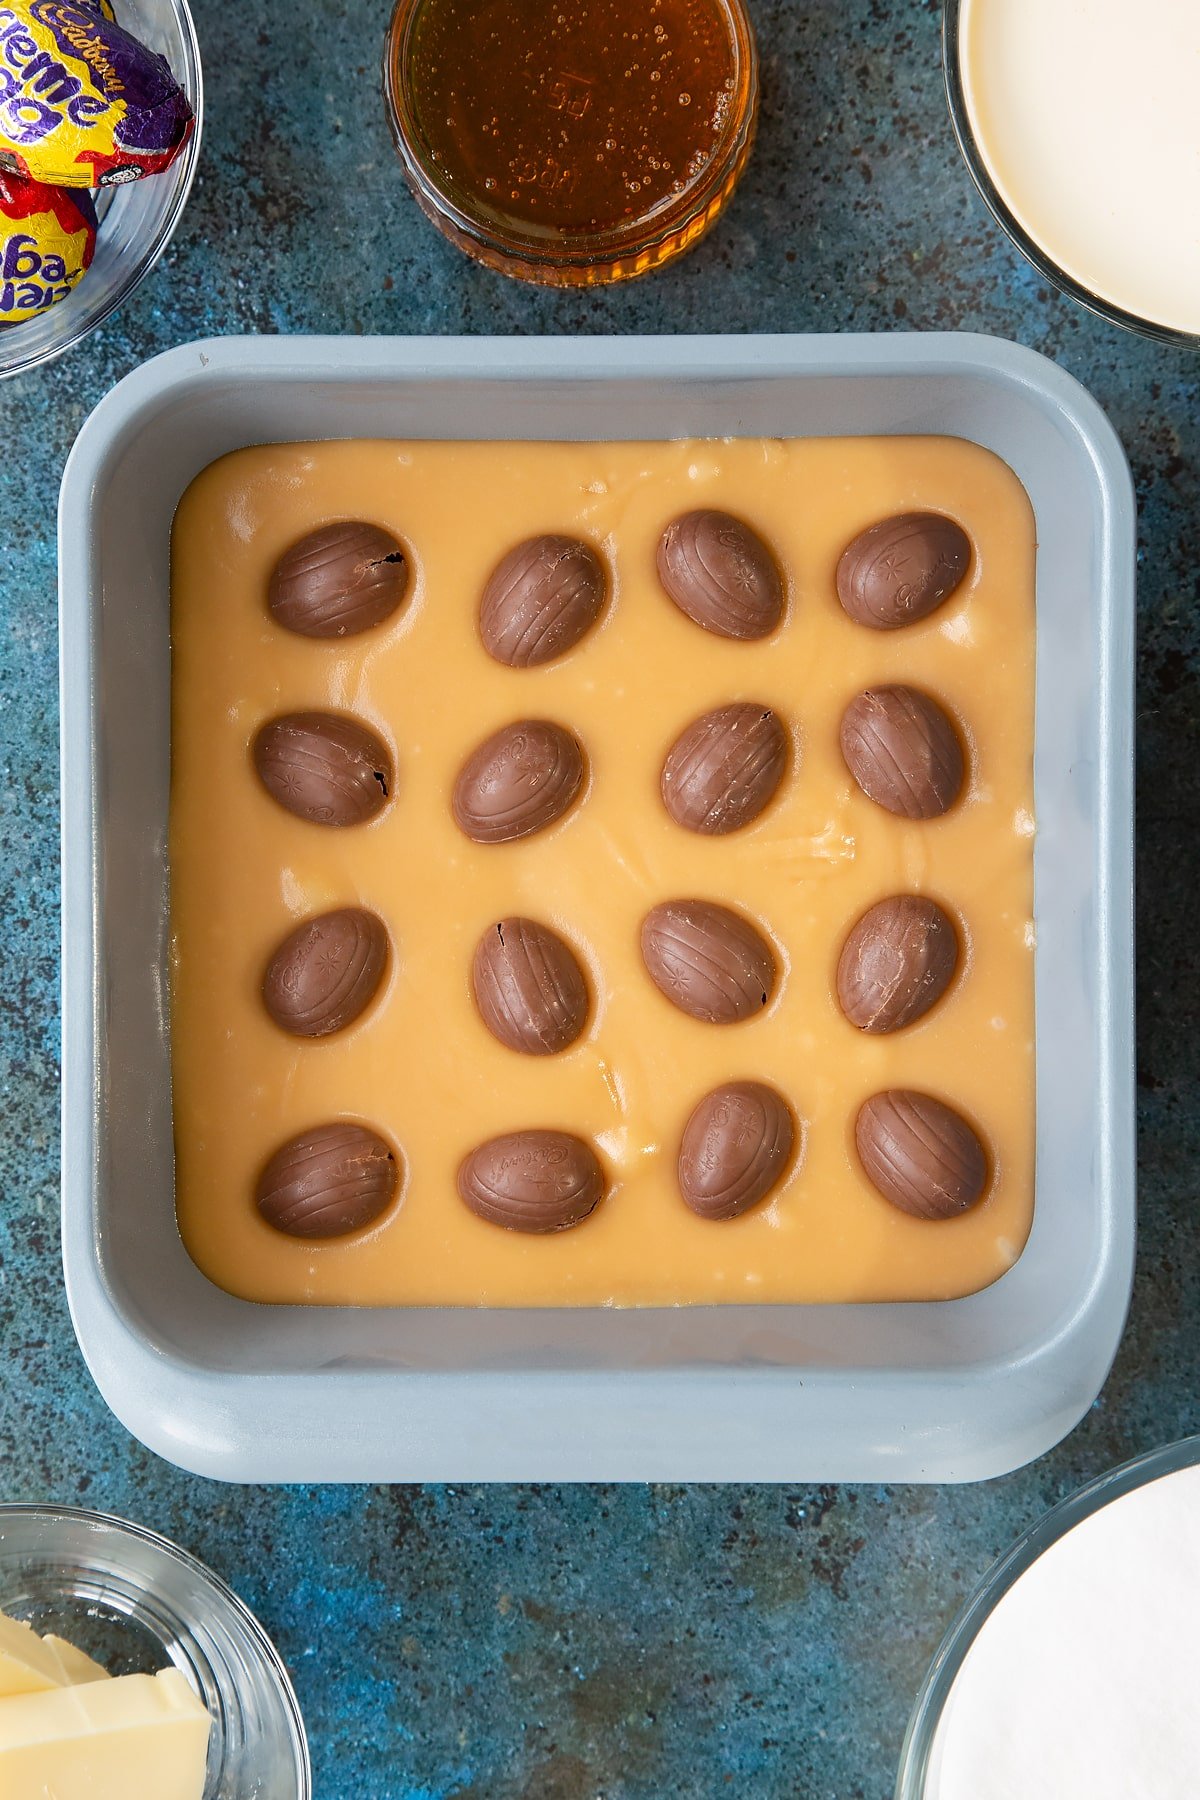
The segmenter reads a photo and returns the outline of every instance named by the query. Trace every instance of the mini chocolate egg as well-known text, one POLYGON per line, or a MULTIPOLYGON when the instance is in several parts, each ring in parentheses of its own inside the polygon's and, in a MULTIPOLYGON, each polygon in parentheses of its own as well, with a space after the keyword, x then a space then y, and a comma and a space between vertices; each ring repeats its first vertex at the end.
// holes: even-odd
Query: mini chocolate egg
POLYGON ((857 784, 870 799, 891 813, 913 820, 929 820, 947 812, 959 797, 965 778, 965 760, 959 733, 946 711, 930 695, 906 685, 869 688, 849 703, 841 720, 840 743, 844 761, 857 784))
POLYGON ((491 1139, 477 1147, 461 1164, 457 1179, 458 1193, 468 1208, 483 1220, 509 1230, 533 1234, 560 1232, 579 1224, 598 1207, 605 1193, 605 1174, 591 1146, 578 1137, 560 1130, 523 1130, 491 1139))
POLYGON ((294 542, 277 560, 268 585, 268 606, 278 624, 302 636, 324 639, 357 635, 387 620, 403 603, 409 584, 409 567, 404 548, 392 535, 376 525, 356 521, 342 521, 320 527, 294 542))
POLYGON ((751 527, 726 512, 703 508, 675 519, 664 531, 657 552, 658 577, 667 594, 693 622, 716 635, 739 640, 759 640, 774 631, 783 616, 784 585, 772 553, 751 527))
POLYGON ((658 905, 645 917, 641 929, 641 951, 647 971, 662 993, 683 1012, 696 1019, 715 1024, 728 1024, 751 1019, 769 1003, 777 975, 774 952, 756 927, 736 911, 699 899, 680 899, 658 905))
POLYGON ((677 1177, 682 1197, 693 1212, 709 1220, 729 1220, 753 1208, 772 1191, 784 1174, 795 1143, 795 1126, 791 1110, 775 1089, 758 1081, 735 1081, 712 1090, 697 1103, 684 1128, 677 1163, 677 1177))
POLYGON ((502 728, 482 743, 465 762, 453 789, 452 808, 456 822, 467 837, 480 844, 498 844, 529 836, 557 820, 572 806, 584 782, 583 749, 567 729, 546 720, 522 720, 502 728))
POLYGON ((957 521, 936 513, 912 512, 885 519, 865 530, 847 546, 839 561, 836 574, 837 593, 844 609, 858 623, 879 630, 893 630, 924 620, 960 586, 971 561, 971 541, 957 521))
POLYGON ((254 765, 265 789, 284 809, 312 823, 343 828, 368 822, 384 808, 395 784, 391 756, 385 745, 368 727, 345 715, 314 712, 282 715, 260 728, 252 749, 254 765))
POLYGON ((936 902, 923 896, 902 894, 882 900, 868 910, 848 933, 838 964, 836 982, 839 1005, 851 1023, 868 1033, 884 1034, 899 1030, 919 1020, 937 1004, 954 978, 959 958, 958 935, 950 918, 936 902))
POLYGON ((603 565, 592 547, 579 539, 545 533, 516 545, 496 566, 485 585, 480 608, 480 633, 487 652, 497 661, 513 668, 533 667, 557 659, 576 645, 594 625, 605 603, 606 579, 603 565))
POLYGON ((388 932, 381 918, 364 908, 346 907, 305 919, 289 933, 269 959, 262 983, 263 1001, 270 1016, 283 1030, 300 1037, 322 1037, 344 1030, 366 1010, 380 986, 388 958, 388 932))
POLYGON ((264 1220, 279 1231, 297 1238, 320 1239, 342 1237, 374 1223, 390 1204, 396 1192, 400 1173, 396 1155, 382 1138, 368 1127, 349 1121, 336 1121, 305 1130, 280 1148, 267 1163, 257 1182, 256 1203, 264 1220))
POLYGON ((929 1095, 911 1090, 890 1090, 870 1097, 860 1109, 855 1126, 856 1148, 865 1173, 881 1195, 900 1210, 920 1219, 943 1222, 964 1212, 981 1200, 988 1181, 988 1163, 984 1148, 973 1128, 952 1108, 929 1095))
POLYGON ((666 757, 659 784, 665 809, 680 826, 703 835, 727 835, 753 822, 768 806, 782 779, 787 761, 787 734, 774 712, 759 702, 739 702, 722 706, 700 716, 680 734, 666 757))
POLYGON ((587 1022, 589 1003, 586 981, 573 951, 558 934, 536 920, 510 916, 487 928, 476 947, 472 968, 472 990, 478 1012, 490 1032, 509 1049, 531 1055, 554 1055, 578 1039, 587 1022))

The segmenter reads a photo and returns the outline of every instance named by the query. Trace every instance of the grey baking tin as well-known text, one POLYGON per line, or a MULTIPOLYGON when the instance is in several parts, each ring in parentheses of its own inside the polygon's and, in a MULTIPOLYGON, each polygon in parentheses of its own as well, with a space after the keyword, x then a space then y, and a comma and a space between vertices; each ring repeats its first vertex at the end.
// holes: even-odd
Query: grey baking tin
POLYGON ((1116 1350, 1127 1306, 1134 1245, 1132 886, 1133 496, 1121 446, 1097 406, 1073 380, 1033 352, 982 336, 883 336, 440 340, 220 339, 175 349, 134 371, 101 402, 83 428, 63 476, 60 521, 64 983, 63 1244, 68 1297, 83 1353, 108 1404, 157 1453, 201 1474, 243 1481, 499 1479, 968 1480, 1002 1473, 1047 1450, 1095 1399, 1116 1350), (1036 784, 1037 1186, 1033 1235, 1015 1267, 983 1293, 936 1304, 540 1310, 273 1308, 237 1300, 212 1285, 191 1262, 175 1229, 167 992, 166 838, 170 743, 169 532, 177 500, 196 473, 224 452, 257 442, 348 437, 590 439, 944 433, 978 441, 1011 464, 1033 500, 1039 532, 1036 784))

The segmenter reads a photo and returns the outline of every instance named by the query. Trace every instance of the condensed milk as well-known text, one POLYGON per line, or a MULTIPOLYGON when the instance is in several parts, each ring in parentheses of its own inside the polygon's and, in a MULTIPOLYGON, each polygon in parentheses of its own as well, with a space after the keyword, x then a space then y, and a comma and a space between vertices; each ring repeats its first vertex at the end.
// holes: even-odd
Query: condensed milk
POLYGON ((1021 228, 1059 269, 1088 294, 1133 318, 1169 330, 1200 335, 1200 7, 1194 0, 960 0, 957 54, 967 125, 996 194, 1021 228))

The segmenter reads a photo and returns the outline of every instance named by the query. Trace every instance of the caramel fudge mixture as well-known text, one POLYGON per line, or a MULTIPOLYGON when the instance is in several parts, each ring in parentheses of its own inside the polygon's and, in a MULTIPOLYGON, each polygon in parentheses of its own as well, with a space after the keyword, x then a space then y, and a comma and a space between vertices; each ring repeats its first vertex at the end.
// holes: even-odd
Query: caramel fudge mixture
POLYGON ((172 1023, 178 1219, 188 1251, 215 1283, 250 1300, 378 1305, 615 1305, 928 1299, 965 1295, 997 1279, 1020 1254, 1032 1220, 1034 1148, 1033 880, 1034 522, 1025 493, 1008 467, 966 441, 889 439, 592 444, 351 442, 253 448, 222 459, 195 480, 178 510, 173 547, 172 1023), (851 780, 837 746, 841 712, 864 686, 906 681, 934 693, 961 723, 970 767, 964 797, 944 818, 911 824, 876 807, 851 780), (867 1096, 896 1086, 940 1096, 980 1128, 993 1168, 986 1199, 958 1219, 934 1223, 901 1214, 867 1182, 853 1148, 854 1117, 867 1096), (840 1014, 833 979, 843 939, 868 905, 896 892, 923 892, 950 911, 964 939, 960 976, 927 1018, 893 1036, 865 1036, 840 1014), (560 661, 521 671, 491 661, 478 638, 478 599, 491 568, 517 541, 549 530, 590 540, 610 568, 613 594, 597 626, 560 661), (307 531, 345 517, 377 522, 402 540, 414 568, 407 602, 384 626, 345 640, 318 641, 281 630, 266 610, 267 578, 282 550, 307 531), (651 983, 638 951, 639 924, 652 905, 679 896, 721 901, 755 921, 776 948, 781 974, 770 1007, 746 1023, 718 1027, 684 1016, 651 983), (312 1244, 272 1229, 253 1204, 266 1159, 296 1132, 339 1117, 367 1123, 396 1146, 404 1174, 395 1204, 361 1235, 312 1244), (792 736, 791 765, 771 806, 744 831, 711 839, 679 828, 663 808, 658 782, 666 750, 700 712, 743 698, 774 708, 792 736), (737 1078, 770 1082, 794 1107, 803 1146, 785 1181, 760 1208, 732 1221, 701 1220, 681 1200, 674 1171, 683 1124, 703 1093, 737 1078), (257 780, 249 748, 260 725, 280 713, 318 708, 355 715, 392 745, 398 779, 386 810, 370 823, 341 830, 310 824, 281 809, 257 780), (487 926, 516 913, 548 923, 577 950, 594 993, 591 1023, 575 1045, 555 1057, 521 1056, 496 1041, 477 1015, 470 990, 471 955, 487 926), (770 639, 742 644, 699 630, 661 591, 654 551, 669 520, 704 505, 741 516, 771 545, 787 580, 787 615, 770 639), (449 801, 459 767, 487 734, 523 716, 556 720, 579 736, 589 764, 585 795, 556 825, 519 843, 476 845, 456 828, 449 801), (299 1041, 271 1022, 260 993, 268 957, 300 919, 351 904, 384 918, 395 950, 381 993, 354 1026, 325 1040, 299 1041), (454 1191, 457 1165, 481 1140, 525 1127, 563 1128, 594 1143, 609 1179, 607 1198, 582 1225, 549 1237, 510 1233, 473 1216, 454 1191), (897 632, 872 632, 848 618, 835 598, 834 569, 844 545, 875 520, 917 508, 945 512, 964 524, 976 551, 966 582, 930 619, 897 632))

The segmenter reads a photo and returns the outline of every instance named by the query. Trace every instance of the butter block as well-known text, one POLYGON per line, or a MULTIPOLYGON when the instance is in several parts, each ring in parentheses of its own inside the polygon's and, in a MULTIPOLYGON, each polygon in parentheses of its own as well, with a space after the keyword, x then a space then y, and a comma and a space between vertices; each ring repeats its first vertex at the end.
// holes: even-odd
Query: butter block
POLYGON ((62 1678, 61 1685, 72 1686, 111 1678, 109 1671, 74 1645, 52 1634, 47 1634, 42 1640, 44 1647, 53 1653, 60 1667, 62 1678))
POLYGON ((62 1667, 53 1650, 48 1648, 31 1626, 0 1613, 0 1697, 20 1696, 64 1686, 62 1667))
POLYGON ((179 1672, 171 1668, 154 1676, 132 1675, 0 1699, 0 1800, 203 1800, 211 1716, 179 1672))

